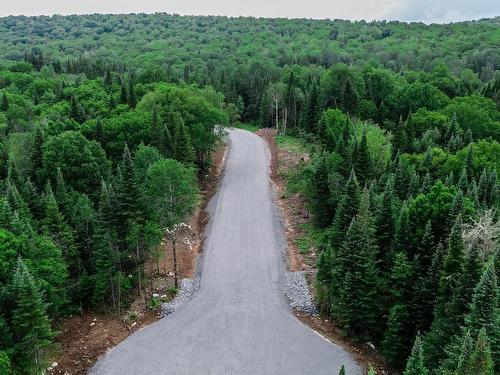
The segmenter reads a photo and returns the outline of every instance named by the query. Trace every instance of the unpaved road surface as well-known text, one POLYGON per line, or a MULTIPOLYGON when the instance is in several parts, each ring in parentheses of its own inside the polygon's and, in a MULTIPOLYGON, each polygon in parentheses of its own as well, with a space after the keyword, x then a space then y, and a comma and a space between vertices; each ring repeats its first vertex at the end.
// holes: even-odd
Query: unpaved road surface
POLYGON ((293 314, 283 294, 285 241, 269 180, 269 158, 264 140, 248 131, 234 130, 229 135, 231 145, 227 157, 225 171, 219 190, 209 205, 211 218, 204 247, 201 287, 194 299, 178 311, 132 335, 102 358, 89 373, 93 375, 223 375, 227 374, 236 375, 327 375, 338 374, 340 366, 344 364, 348 375, 362 375, 362 370, 345 350, 329 342, 301 323, 293 314))

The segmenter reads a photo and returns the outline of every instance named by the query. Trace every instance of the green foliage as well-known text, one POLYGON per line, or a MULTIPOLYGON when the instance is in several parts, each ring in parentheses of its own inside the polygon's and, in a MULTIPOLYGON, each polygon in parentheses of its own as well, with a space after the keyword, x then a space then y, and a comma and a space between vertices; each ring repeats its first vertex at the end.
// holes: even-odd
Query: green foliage
POLYGON ((420 335, 418 334, 415 340, 411 354, 408 359, 406 367, 402 375, 427 375, 429 370, 425 367, 424 358, 424 354, 422 345, 422 341, 420 335))

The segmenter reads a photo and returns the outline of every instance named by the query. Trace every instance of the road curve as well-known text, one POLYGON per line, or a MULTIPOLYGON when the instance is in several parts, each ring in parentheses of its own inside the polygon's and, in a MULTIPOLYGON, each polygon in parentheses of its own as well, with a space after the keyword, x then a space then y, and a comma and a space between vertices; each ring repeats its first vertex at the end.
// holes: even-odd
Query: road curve
POLYGON ((324 375, 338 374, 340 366, 344 363, 347 375, 362 375, 361 369, 344 349, 329 342, 303 324, 294 316, 285 299, 282 289, 285 269, 283 233, 269 181, 269 157, 265 142, 259 137, 244 130, 232 130, 229 135, 231 146, 227 156, 225 171, 218 192, 209 204, 211 218, 205 243, 201 287, 194 299, 178 311, 133 334, 98 361, 91 371, 90 375, 225 375, 303 375, 307 374, 324 375))

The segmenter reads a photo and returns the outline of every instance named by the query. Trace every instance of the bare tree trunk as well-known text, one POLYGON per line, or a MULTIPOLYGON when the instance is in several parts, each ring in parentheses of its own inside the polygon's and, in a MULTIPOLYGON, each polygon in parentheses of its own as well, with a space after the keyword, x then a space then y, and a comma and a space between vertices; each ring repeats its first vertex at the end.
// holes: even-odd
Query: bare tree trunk
POLYGON ((174 271, 173 269, 174 277, 174 285, 176 289, 178 288, 178 284, 177 265, 177 259, 176 248, 176 244, 175 233, 172 237, 173 256, 173 265, 174 271))

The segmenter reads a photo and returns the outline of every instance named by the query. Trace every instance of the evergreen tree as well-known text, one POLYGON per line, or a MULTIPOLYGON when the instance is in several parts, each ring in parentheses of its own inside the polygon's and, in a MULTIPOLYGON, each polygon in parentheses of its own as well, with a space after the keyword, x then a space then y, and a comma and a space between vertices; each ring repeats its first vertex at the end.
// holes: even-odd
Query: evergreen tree
POLYGON ((121 82, 120 99, 120 103, 123 104, 128 104, 128 96, 127 89, 123 80, 122 78, 121 82))
POLYGON ((346 375, 345 369, 344 365, 342 365, 339 372, 339 375, 346 375))
POLYGON ((71 276, 76 277, 80 271, 80 263, 74 241, 74 234, 60 210, 51 188, 50 184, 47 184, 46 192, 43 198, 44 206, 44 217, 41 221, 41 225, 43 230, 63 252, 64 258, 68 266, 71 276))
POLYGON ((155 147, 164 155, 166 154, 164 149, 165 145, 165 141, 164 137, 165 133, 162 131, 162 127, 160 125, 160 120, 157 111, 156 106, 154 106, 153 111, 152 124, 150 134, 150 140, 151 138, 150 144, 155 147))
POLYGON ((353 162, 355 171, 358 178, 359 182, 362 187, 370 180, 372 173, 371 167, 372 163, 368 149, 366 129, 364 129, 356 154, 354 154, 354 158, 353 162))
POLYGON ((96 121, 96 125, 94 135, 94 140, 102 144, 104 143, 104 133, 102 121, 99 117, 96 121))
POLYGON ((376 244, 373 235, 374 228, 369 209, 369 196, 364 196, 358 215, 352 221, 347 231, 345 239, 333 258, 332 275, 332 298, 335 302, 332 306, 332 316, 345 330, 359 335, 365 332, 372 334, 377 331, 377 325, 379 308, 377 298, 378 276, 375 261, 376 244))
POLYGON ((0 374, 7 375, 11 375, 12 373, 10 358, 9 357, 5 351, 0 351, 0 374))
POLYGON ((466 157, 464 163, 464 169, 466 170, 467 176, 472 177, 470 178, 474 177, 474 163, 473 165, 474 159, 474 155, 472 146, 469 146, 468 148, 466 157))
POLYGON ((306 131, 312 134, 316 134, 317 128, 321 114, 320 106, 319 101, 319 90, 316 84, 313 84, 310 90, 308 95, 304 112, 304 116, 302 121, 303 127, 306 131))
POLYGON ((462 170, 460 177, 457 184, 457 187, 461 190, 465 192, 469 190, 469 184, 467 170, 465 167, 462 170))
POLYGON ((31 157, 31 177, 33 182, 38 186, 43 186, 42 176, 43 170, 43 150, 44 138, 41 126, 37 125, 35 128, 33 146, 31 157))
POLYGON ((417 334, 410 356, 408 359, 405 370, 404 369, 403 375, 428 375, 428 370, 425 365, 424 353, 423 351, 422 340, 419 333, 417 334))
POLYGON ((194 150, 191 141, 190 135, 188 130, 181 118, 178 124, 178 135, 176 141, 175 159, 184 163, 189 164, 193 163, 195 159, 194 150))
POLYGON ((8 97, 5 91, 4 90, 2 97, 2 101, 0 105, 0 110, 3 112, 7 112, 9 108, 9 102, 8 97))
POLYGON ((439 285, 439 294, 434 314, 434 320, 429 333, 426 338, 426 347, 428 355, 429 364, 433 367, 437 367, 438 363, 444 356, 444 349, 451 341, 456 332, 457 328, 463 325, 466 305, 460 289, 464 267, 464 246, 461 233, 462 227, 461 215, 459 215, 452 229, 448 243, 448 250, 445 257, 439 285))
POLYGON ((482 328, 479 332, 475 345, 475 347, 470 359, 470 370, 469 374, 486 375, 494 375, 494 365, 491 352, 488 337, 485 328, 482 328))
POLYGON ((121 246, 124 246, 126 242, 126 238, 133 220, 136 219, 138 199, 139 197, 135 183, 133 165, 132 160, 128 146, 125 144, 117 175, 116 188, 116 204, 115 208, 116 222, 116 230, 121 246))
POLYGON ((324 154, 315 159, 312 170, 311 183, 312 190, 310 194, 311 209, 315 223, 321 228, 326 228, 332 224, 333 214, 334 210, 330 202, 330 188, 328 183, 329 179, 329 170, 327 160, 327 155, 324 154))
POLYGON ((133 77, 134 76, 130 75, 129 80, 129 86, 128 93, 127 102, 130 108, 135 108, 137 104, 137 99, 134 87, 134 82, 133 77))
POLYGON ((392 142, 392 146, 393 156, 394 156, 399 152, 403 153, 407 151, 408 140, 407 136, 405 123, 402 120, 402 118, 400 118, 399 122, 395 129, 393 138, 392 142))
POLYGON ((500 320, 498 314, 500 294, 498 288, 498 282, 493 262, 490 262, 482 275, 480 280, 474 290, 470 311, 465 320, 466 327, 473 332, 478 332, 480 328, 484 327, 490 339, 493 356, 496 360, 496 366, 500 366, 500 320))
POLYGON ((360 191, 355 172, 351 171, 349 179, 344 190, 345 192, 342 197, 336 211, 334 220, 330 235, 331 244, 335 247, 339 247, 344 238, 346 232, 350 224, 358 209, 360 201, 360 191))
POLYGON ((45 374, 46 364, 45 350, 49 347, 53 335, 51 331, 48 316, 47 318, 46 307, 42 300, 41 294, 32 275, 31 275, 23 261, 19 258, 13 278, 12 288, 15 299, 14 307, 12 311, 12 329, 16 342, 15 347, 14 362, 16 366, 22 374, 45 374))
POLYGON ((393 239, 395 230, 394 209, 394 176, 389 174, 382 197, 382 198, 376 217, 376 236, 380 252, 378 259, 382 271, 387 269, 389 262, 388 256, 390 253, 391 243, 393 239))

